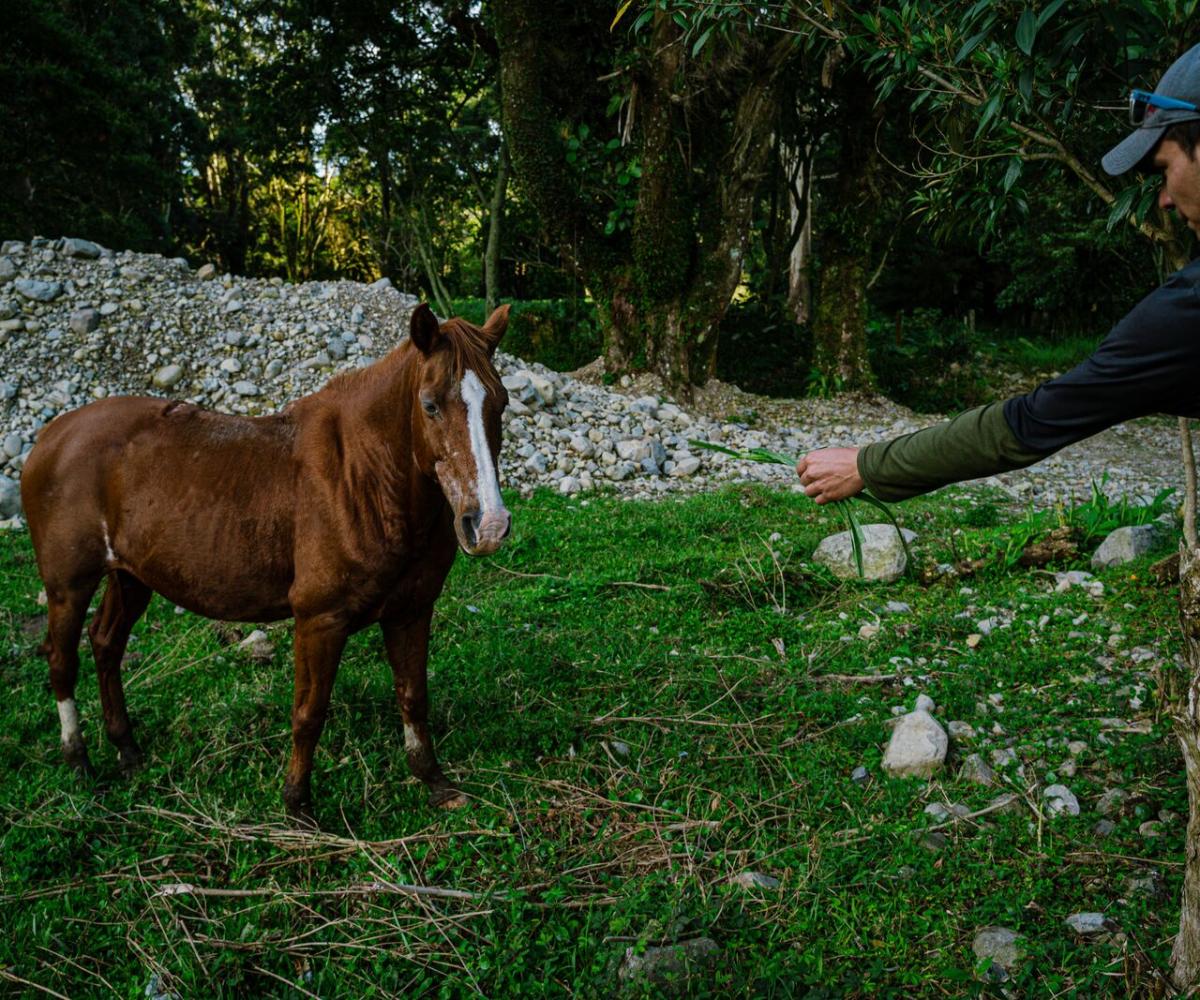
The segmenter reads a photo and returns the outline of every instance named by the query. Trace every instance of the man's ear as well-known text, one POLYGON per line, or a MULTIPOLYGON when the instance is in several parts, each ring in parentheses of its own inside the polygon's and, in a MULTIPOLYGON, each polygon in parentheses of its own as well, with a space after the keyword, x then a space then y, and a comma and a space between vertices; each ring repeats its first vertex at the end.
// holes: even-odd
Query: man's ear
POLYGON ((435 315, 427 304, 422 303, 413 311, 410 322, 410 336, 415 346, 425 355, 429 354, 439 333, 439 325, 435 315))
POLYGON ((506 331, 509 320, 510 304, 504 304, 494 310, 482 329, 490 354, 494 354, 497 346, 506 331))

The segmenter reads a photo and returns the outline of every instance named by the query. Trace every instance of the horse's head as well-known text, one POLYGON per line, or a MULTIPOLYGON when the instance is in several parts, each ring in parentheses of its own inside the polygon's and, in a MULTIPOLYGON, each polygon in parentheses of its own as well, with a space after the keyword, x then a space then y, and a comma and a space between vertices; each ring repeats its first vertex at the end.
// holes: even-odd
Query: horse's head
POLYGON ((413 313, 410 328, 411 342, 420 353, 421 365, 413 407, 414 453, 423 472, 437 481, 453 512, 454 526, 461 548, 470 555, 487 555, 497 550, 510 530, 511 516, 502 502, 497 471, 501 437, 501 415, 507 403, 507 394, 491 361, 508 323, 509 306, 497 308, 481 329, 458 318, 439 325, 429 306, 422 304, 413 313))

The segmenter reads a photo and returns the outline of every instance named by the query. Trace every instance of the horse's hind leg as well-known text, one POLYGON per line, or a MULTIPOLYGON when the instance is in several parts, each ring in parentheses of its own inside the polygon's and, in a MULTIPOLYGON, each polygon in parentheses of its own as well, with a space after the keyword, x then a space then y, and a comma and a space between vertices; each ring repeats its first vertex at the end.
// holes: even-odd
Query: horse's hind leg
POLYGON ((56 700, 60 719, 63 754, 68 765, 81 773, 94 774, 80 730, 75 694, 79 665, 78 647, 88 604, 98 581, 98 577, 89 580, 77 581, 66 587, 47 585, 48 611, 48 634, 45 648, 48 656, 50 681, 56 700))
POLYGON ((142 753, 132 734, 132 726, 127 712, 120 670, 128 639, 133 626, 146 609, 152 594, 150 588, 126 571, 118 570, 110 574, 102 603, 89 628, 89 632, 98 676, 100 698, 108 737, 117 749, 122 772, 129 773, 142 763, 142 753))

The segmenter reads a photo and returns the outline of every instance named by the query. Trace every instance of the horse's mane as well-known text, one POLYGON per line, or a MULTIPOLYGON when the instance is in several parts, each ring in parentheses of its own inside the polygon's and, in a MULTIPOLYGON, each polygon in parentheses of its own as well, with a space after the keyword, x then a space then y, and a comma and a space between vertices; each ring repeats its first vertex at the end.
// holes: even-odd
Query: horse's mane
POLYGON ((449 344, 452 353, 453 377, 459 382, 467 370, 473 370, 489 393, 501 394, 502 388, 499 377, 493 364, 488 342, 482 329, 458 317, 454 317, 442 325, 441 330, 449 344))
MULTIPOLYGON (((480 328, 456 316, 441 325, 439 338, 435 342, 434 353, 449 351, 451 356, 451 373, 456 383, 460 381, 467 370, 474 371, 488 393, 501 394, 502 386, 492 361, 488 341, 480 328)), ((405 354, 416 349, 406 339, 382 359, 365 368, 335 374, 321 391, 341 392, 362 389, 379 379, 391 377, 396 367, 403 362, 405 354)))

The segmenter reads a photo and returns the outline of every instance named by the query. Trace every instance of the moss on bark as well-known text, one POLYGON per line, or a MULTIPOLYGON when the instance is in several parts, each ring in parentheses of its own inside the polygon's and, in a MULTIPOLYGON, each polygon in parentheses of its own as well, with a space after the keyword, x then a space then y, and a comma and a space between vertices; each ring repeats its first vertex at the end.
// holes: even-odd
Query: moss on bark
MULTIPOLYGON (((737 57, 710 63, 688 59, 678 27, 664 14, 655 21, 650 39, 634 50, 613 48, 611 57, 625 83, 630 127, 622 133, 622 155, 642 167, 629 227, 605 233, 605 209, 580 196, 580 177, 569 169, 561 133, 579 125, 570 113, 585 105, 591 108, 590 133, 599 134, 617 124, 601 110, 610 106, 610 86, 589 78, 590 95, 566 92, 554 75, 555 53, 567 43, 561 26, 566 18, 588 16, 593 7, 556 0, 507 0, 493 8, 499 45, 505 130, 515 171, 541 219, 593 294, 604 326, 606 368, 612 375, 642 368, 656 371, 676 395, 684 399, 715 370, 717 328, 740 278, 754 195, 767 156, 772 103, 790 43, 740 53, 737 57)), ((613 46, 628 46, 627 37, 605 32, 613 46)), ((595 5, 610 19, 612 6, 595 5)))

